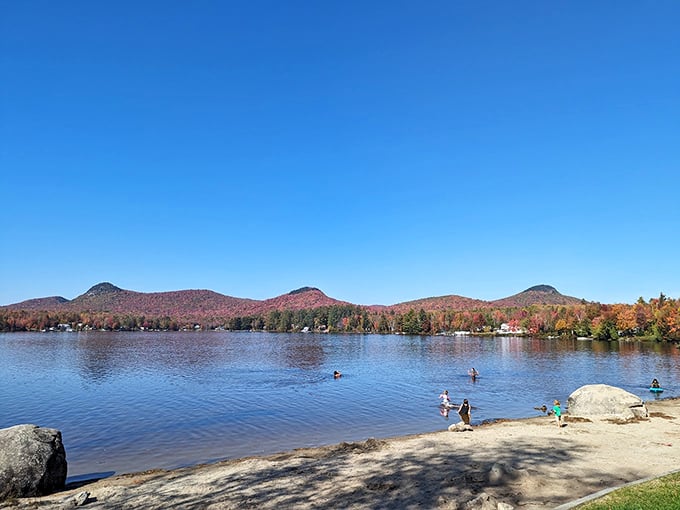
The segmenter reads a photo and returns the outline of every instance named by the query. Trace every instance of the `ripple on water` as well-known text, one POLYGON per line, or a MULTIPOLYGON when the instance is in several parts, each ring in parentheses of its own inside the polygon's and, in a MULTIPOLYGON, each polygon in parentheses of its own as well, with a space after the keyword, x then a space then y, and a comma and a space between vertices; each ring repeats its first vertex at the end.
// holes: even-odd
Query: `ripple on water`
POLYGON ((558 398, 564 402, 571 391, 587 383, 610 383, 650 400, 648 385, 652 377, 659 378, 671 398, 680 386, 680 350, 662 345, 556 341, 528 339, 502 339, 345 335, 289 335, 246 333, 96 333, 84 334, 0 334, 0 428, 26 422, 62 429, 71 475, 110 471, 123 472, 188 465, 212 460, 278 452, 293 448, 441 430, 450 423, 439 413, 437 394, 448 388, 455 403, 467 397, 473 406, 473 423, 492 418, 536 416, 535 407, 558 398), (474 383, 466 374, 472 365, 482 374, 474 383), (345 374, 335 381, 331 373, 337 369, 345 374))

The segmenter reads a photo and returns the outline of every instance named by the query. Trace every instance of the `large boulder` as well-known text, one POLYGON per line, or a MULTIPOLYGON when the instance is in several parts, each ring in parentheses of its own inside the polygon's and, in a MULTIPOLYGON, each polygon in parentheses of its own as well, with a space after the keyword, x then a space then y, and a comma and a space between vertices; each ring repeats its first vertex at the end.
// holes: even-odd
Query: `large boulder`
POLYGON ((28 425, 19 425, 4 429, 0 429, 0 501, 14 497, 30 497, 48 494, 64 487, 67 474, 67 465, 65 451, 60 430, 28 425))
POLYGON ((568 415, 587 418, 611 418, 625 420, 648 417, 648 410, 643 400, 639 397, 620 388, 602 384, 585 385, 574 391, 568 398, 568 415))

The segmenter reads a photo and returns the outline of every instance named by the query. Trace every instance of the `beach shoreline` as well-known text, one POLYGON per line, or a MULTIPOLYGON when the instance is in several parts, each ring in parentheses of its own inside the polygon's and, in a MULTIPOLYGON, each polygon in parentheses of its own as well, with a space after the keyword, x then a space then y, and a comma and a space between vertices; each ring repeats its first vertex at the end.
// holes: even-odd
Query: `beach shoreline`
POLYGON ((556 507, 598 491, 640 479, 664 474, 680 467, 680 399, 661 399, 647 402, 650 418, 624 423, 613 420, 585 420, 566 417, 565 427, 558 428, 551 416, 498 421, 473 427, 473 431, 461 432, 440 431, 392 438, 293 450, 271 455, 236 459, 172 470, 154 470, 71 484, 64 491, 39 498, 26 498, 0 504, 1 508, 63 508, 65 502, 83 490, 90 493, 87 509, 141 508, 150 509, 182 508, 187 509, 286 508, 309 509, 325 507, 350 508, 436 508, 454 510, 483 492, 512 506, 531 510, 556 507))

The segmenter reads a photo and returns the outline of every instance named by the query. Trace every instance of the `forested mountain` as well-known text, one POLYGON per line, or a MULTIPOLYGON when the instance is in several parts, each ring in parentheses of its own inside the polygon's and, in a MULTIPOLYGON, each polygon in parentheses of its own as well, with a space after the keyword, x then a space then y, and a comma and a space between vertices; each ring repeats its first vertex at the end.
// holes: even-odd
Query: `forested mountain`
POLYGON ((385 309, 392 310, 398 313, 406 312, 410 309, 423 309, 427 311, 452 310, 472 310, 486 307, 489 303, 485 301, 457 295, 446 295, 448 296, 431 297, 400 303, 384 307, 385 309))
POLYGON ((26 300, 12 305, 8 305, 0 308, 10 308, 20 310, 56 310, 65 303, 69 303, 67 299, 60 296, 52 296, 54 297, 37 298, 26 300))
POLYGON ((47 310, 79 312, 110 312, 122 314, 129 314, 177 317, 208 314, 246 314, 256 307, 258 301, 249 299, 231 297, 207 290, 190 290, 148 293, 144 293, 121 289, 107 282, 93 286, 86 292, 70 301, 66 300, 57 306, 47 310))
POLYGON ((62 297, 54 297, 33 299, 0 308, 18 310, 39 310, 61 312, 108 312, 122 314, 178 317, 199 317, 212 316, 225 318, 266 313, 272 310, 295 310, 337 305, 348 305, 349 303, 333 299, 327 296, 317 288, 305 287, 277 297, 264 300, 231 297, 208 290, 188 290, 148 293, 143 293, 122 289, 108 282, 104 282, 91 287, 88 291, 70 301, 62 297))
POLYGON ((539 304, 548 305, 574 305, 584 303, 583 299, 562 295, 554 287, 547 285, 536 285, 520 293, 504 298, 496 300, 490 302, 490 305, 495 308, 514 307, 521 307, 539 304))
POLYGON ((303 287, 287 294, 265 300, 260 303, 259 308, 260 312, 268 312, 272 310, 293 310, 312 309, 316 308, 340 305, 351 305, 351 303, 330 298, 317 288, 309 287, 303 287))
MULTIPOLYGON (((231 317, 262 314, 273 311, 312 309, 340 305, 362 306, 331 298, 315 287, 304 287, 279 296, 263 300, 232 297, 209 290, 187 290, 145 293, 122 289, 108 282, 104 282, 93 286, 81 295, 71 300, 60 297, 37 298, 2 307, 0 309, 86 312, 107 312, 127 314, 180 317, 210 316, 227 318, 231 317)), ((491 308, 554 304, 582 304, 582 299, 562 295, 555 288, 548 285, 538 285, 512 296, 493 301, 487 301, 456 295, 432 297, 389 305, 376 305, 362 307, 375 312, 382 311, 404 313, 411 309, 422 309, 428 312, 451 310, 459 311, 491 308)))

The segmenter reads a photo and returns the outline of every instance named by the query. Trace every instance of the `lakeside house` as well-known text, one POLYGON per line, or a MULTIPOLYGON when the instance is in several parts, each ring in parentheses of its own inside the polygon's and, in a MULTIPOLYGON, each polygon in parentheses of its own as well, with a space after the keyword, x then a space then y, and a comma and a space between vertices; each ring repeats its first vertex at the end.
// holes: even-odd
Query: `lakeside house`
POLYGON ((499 329, 496 330, 496 333, 502 335, 519 335, 526 334, 527 330, 518 326, 514 326, 506 323, 502 323, 499 329))

